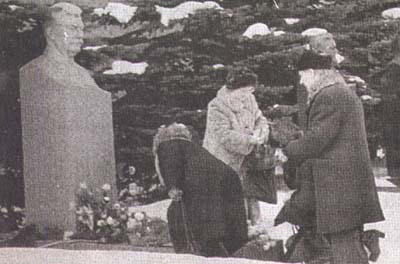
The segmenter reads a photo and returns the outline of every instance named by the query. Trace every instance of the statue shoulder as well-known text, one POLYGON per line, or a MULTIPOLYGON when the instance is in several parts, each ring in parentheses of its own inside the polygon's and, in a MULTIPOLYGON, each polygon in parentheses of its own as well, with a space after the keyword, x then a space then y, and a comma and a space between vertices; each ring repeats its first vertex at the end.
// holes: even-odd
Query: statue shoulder
POLYGON ((20 74, 24 75, 25 74, 36 74, 36 75, 44 73, 44 72, 50 68, 48 60, 45 56, 42 55, 29 62, 20 68, 20 74))

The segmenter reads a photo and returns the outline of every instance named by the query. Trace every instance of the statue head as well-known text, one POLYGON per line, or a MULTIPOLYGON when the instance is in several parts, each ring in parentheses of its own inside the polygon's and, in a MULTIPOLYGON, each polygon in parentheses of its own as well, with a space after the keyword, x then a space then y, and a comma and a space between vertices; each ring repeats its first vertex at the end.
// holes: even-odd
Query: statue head
POLYGON ((46 37, 48 48, 56 48, 60 53, 72 58, 79 52, 83 43, 83 33, 84 25, 81 18, 82 10, 77 6, 67 3, 58 3, 50 7, 48 15, 44 25, 44 32, 46 37))
POLYGON ((337 59, 338 51, 336 48, 336 43, 334 39, 332 34, 328 33, 324 33, 326 34, 321 34, 310 37, 310 44, 311 50, 312 50, 320 54, 327 55, 329 55, 332 59, 332 61, 334 65, 338 63, 337 59))

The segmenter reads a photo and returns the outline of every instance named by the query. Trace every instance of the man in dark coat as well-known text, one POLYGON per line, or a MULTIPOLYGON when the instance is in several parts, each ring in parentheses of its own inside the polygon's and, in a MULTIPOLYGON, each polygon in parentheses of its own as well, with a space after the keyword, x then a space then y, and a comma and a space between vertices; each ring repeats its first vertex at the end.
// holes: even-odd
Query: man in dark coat
POLYGON ((184 126, 180 124, 174 124, 169 127, 161 129, 156 137, 158 142, 154 148, 158 162, 157 166, 163 182, 174 200, 169 208, 168 219, 172 241, 177 252, 184 253, 187 242, 198 243, 201 252, 192 252, 207 256, 227 256, 233 253, 247 242, 247 224, 243 193, 239 177, 231 168, 216 158, 201 146, 191 142, 188 133, 180 133, 179 129, 184 132, 184 126), (178 191, 182 191, 182 200, 176 198, 178 191), (169 130, 166 135, 162 136, 162 130, 169 130))
POLYGON ((318 70, 308 69, 300 73, 301 79, 300 83, 306 87, 308 94, 307 128, 303 138, 289 142, 285 149, 290 164, 298 167, 296 191, 276 219, 276 224, 287 221, 300 226, 314 235, 319 234, 325 238, 331 253, 328 262, 317 263, 342 263, 361 264, 368 263, 368 258, 361 241, 363 225, 384 220, 378 197, 373 174, 370 164, 364 120, 363 107, 355 92, 348 88, 338 72, 330 69, 322 69, 318 70))

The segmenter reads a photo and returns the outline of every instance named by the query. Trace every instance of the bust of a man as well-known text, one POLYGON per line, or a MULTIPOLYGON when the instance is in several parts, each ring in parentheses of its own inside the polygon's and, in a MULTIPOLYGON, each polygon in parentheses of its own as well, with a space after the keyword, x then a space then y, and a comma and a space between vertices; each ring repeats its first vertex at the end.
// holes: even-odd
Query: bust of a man
POLYGON ((49 8, 46 18, 43 24, 44 32, 47 44, 45 49, 43 55, 24 66, 21 70, 21 77, 23 78, 25 73, 29 76, 29 72, 39 74, 49 78, 53 81, 60 83, 68 83, 68 86, 75 87, 85 87, 98 88, 94 81, 87 70, 75 63, 74 58, 80 50, 83 43, 83 33, 84 25, 81 17, 82 11, 79 7, 68 3, 57 3, 49 8))
POLYGON ((89 186, 95 188, 108 182, 112 187, 112 193, 115 193, 115 165, 111 94, 99 88, 87 70, 75 63, 74 58, 79 51, 83 42, 83 25, 81 17, 81 9, 74 5, 66 3, 58 3, 50 7, 47 19, 44 23, 44 31, 47 42, 46 48, 43 54, 21 68, 20 73, 20 93, 23 140, 25 195, 28 221, 37 225, 40 230, 50 227, 54 227, 64 230, 74 230, 76 223, 75 215, 67 213, 75 197, 75 191, 80 182, 85 182, 89 186))
POLYGON ((81 17, 82 10, 77 6, 67 3, 59 3, 50 7, 47 19, 44 23, 44 31, 47 42, 46 52, 56 56, 60 56, 60 59, 68 60, 73 60, 74 56, 79 52, 83 43, 83 32, 84 26, 81 17))

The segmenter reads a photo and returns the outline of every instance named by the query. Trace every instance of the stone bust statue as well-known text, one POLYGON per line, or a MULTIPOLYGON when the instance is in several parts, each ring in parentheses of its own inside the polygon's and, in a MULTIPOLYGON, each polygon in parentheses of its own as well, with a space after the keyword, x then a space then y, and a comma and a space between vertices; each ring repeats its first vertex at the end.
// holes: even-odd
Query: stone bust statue
POLYGON ((58 3, 50 7, 47 19, 44 23, 44 32, 47 42, 46 49, 42 55, 20 68, 20 93, 24 166, 25 196, 28 222, 36 224, 40 231, 48 227, 54 227, 64 230, 74 230, 76 225, 75 216, 68 211, 75 198, 75 190, 82 181, 95 188, 108 182, 112 187, 111 197, 115 192, 115 162, 111 94, 99 88, 86 69, 75 63, 74 58, 79 51, 83 42, 83 31, 84 27, 81 17, 82 10, 74 5, 66 3, 58 3))
POLYGON ((67 83, 71 87, 85 87, 100 90, 86 69, 77 64, 74 60, 75 55, 79 52, 83 43, 83 33, 84 25, 81 17, 82 11, 80 8, 72 4, 62 2, 55 4, 49 8, 43 25, 44 29, 44 33, 47 43, 43 55, 24 66, 21 70, 22 77, 24 74, 29 75, 29 72, 36 75, 40 74, 51 79, 60 83, 67 83))
POLYGON ((80 8, 74 5, 67 3, 59 3, 52 6, 49 11, 48 17, 44 24, 44 31, 47 42, 46 52, 55 55, 61 56, 61 58, 66 60, 68 59, 73 60, 74 56, 79 52, 83 43, 83 32, 84 26, 81 17, 82 12, 80 8))

